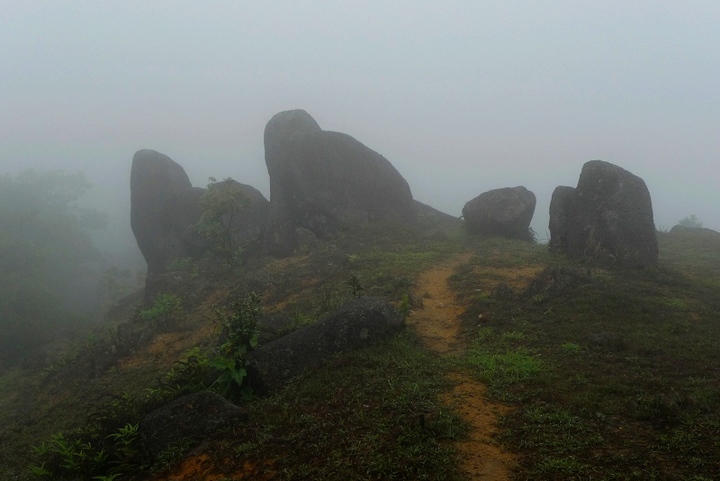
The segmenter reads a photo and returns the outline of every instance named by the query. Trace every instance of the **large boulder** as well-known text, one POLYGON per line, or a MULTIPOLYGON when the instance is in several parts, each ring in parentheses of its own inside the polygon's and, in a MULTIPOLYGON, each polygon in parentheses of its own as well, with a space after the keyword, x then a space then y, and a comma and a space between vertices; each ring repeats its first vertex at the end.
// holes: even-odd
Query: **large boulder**
POLYGON ((180 444, 195 443, 201 441, 218 429, 245 422, 249 418, 246 410, 235 405, 217 394, 207 391, 203 391, 183 396, 148 414, 140 421, 139 432, 145 452, 153 461, 162 453, 172 447, 180 444))
POLYGON ((302 109, 277 113, 267 124, 264 135, 266 162, 270 179, 270 213, 264 237, 265 249, 277 255, 290 255, 298 243, 297 228, 307 229, 319 238, 327 238, 354 225, 377 221, 414 222, 415 213, 411 191, 406 181, 386 158, 346 134, 322 130, 311 116, 302 109))
POLYGON ((554 204, 550 211, 550 246, 573 257, 597 263, 633 267, 655 266, 658 259, 658 246, 654 224, 651 198, 645 183, 641 178, 616 165, 598 160, 584 164, 576 189, 572 191, 565 187, 559 187, 553 195, 554 204))
MULTIPOLYGON (((213 241, 198 233, 197 224, 202 214, 201 198, 207 189, 192 186, 183 168, 167 156, 153 150, 139 150, 133 157, 131 176, 131 226, 139 247, 148 265, 146 284, 148 288, 146 295, 164 283, 163 275, 175 260, 189 256, 198 257, 213 247, 213 241)), ((226 215, 224 221, 230 230, 233 246, 243 246, 261 237, 269 211, 269 203, 256 188, 229 179, 212 184, 211 188, 220 191, 231 188, 239 189, 247 200, 246 206, 230 215, 226 215)))
POLYGON ((205 251, 209 246, 208 240, 200 236, 194 227, 201 215, 200 198, 205 189, 193 188, 187 175, 182 167, 167 156, 153 150, 139 150, 133 157, 131 173, 131 226, 139 247, 148 265, 147 280, 151 281, 157 276, 165 272, 170 264, 178 258, 199 254, 205 251))
POLYGON ((260 238, 263 234, 269 213, 269 201, 264 197, 260 191, 250 185, 244 184, 228 178, 222 181, 216 182, 209 187, 210 191, 217 190, 221 192, 230 189, 235 189, 240 192, 244 198, 245 202, 242 208, 224 216, 223 221, 225 225, 229 230, 232 238, 232 245, 235 247, 242 247, 260 238))
POLYGON ((326 360, 337 353, 366 347, 380 339, 400 330, 403 325, 403 319, 390 304, 380 299, 365 297, 350 302, 318 322, 294 331, 251 352, 247 358, 251 384, 259 393, 266 393, 282 386, 290 379, 309 369, 317 368, 326 360))
POLYGON ((553 192, 549 209, 550 213, 549 228, 551 236, 549 242, 549 249, 554 252, 567 252, 568 248, 568 221, 573 204, 573 200, 575 193, 575 188, 567 186, 557 186, 553 192))
POLYGON ((462 211, 466 228, 470 233, 488 237, 503 237, 533 241, 533 235, 529 228, 534 212, 536 204, 536 198, 534 194, 522 186, 490 190, 481 194, 465 204, 462 211))

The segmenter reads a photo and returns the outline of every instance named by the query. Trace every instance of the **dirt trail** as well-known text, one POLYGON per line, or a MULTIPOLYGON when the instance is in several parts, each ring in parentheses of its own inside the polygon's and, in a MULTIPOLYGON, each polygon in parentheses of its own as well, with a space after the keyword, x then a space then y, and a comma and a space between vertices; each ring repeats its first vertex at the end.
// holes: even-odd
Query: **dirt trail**
MULTIPOLYGON (((510 409, 506 406, 489 402, 484 398, 485 386, 463 373, 454 372, 447 375, 453 384, 453 388, 442 396, 442 400, 465 420, 470 428, 468 439, 457 444, 462 458, 462 470, 471 480, 502 481, 510 479, 510 473, 514 460, 513 456, 499 447, 492 438, 497 431, 498 419, 510 409)), ((456 256, 441 264, 435 266, 421 275, 416 284, 416 295, 423 298, 424 307, 413 312, 408 319, 408 325, 413 327, 428 347, 442 355, 449 355, 460 352, 464 347, 459 336, 459 317, 464 307, 456 304, 452 292, 448 289, 447 280, 455 268, 469 259, 470 254, 456 256)))

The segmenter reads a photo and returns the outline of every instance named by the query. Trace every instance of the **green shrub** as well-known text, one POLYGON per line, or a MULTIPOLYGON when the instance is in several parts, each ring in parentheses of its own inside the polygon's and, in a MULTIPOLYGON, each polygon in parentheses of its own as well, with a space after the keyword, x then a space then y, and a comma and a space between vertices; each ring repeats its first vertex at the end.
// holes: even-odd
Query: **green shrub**
POLYGON ((250 200, 243 192, 241 186, 229 177, 220 182, 210 177, 207 190, 202 196, 200 202, 202 209, 201 217, 196 226, 199 233, 215 242, 215 251, 232 266, 242 263, 243 247, 235 245, 233 238, 233 229, 234 221, 238 214, 250 204, 250 200))
POLYGON ((703 228, 703 223, 699 220, 695 214, 686 217, 677 222, 679 226, 690 228, 703 228))
POLYGON ((258 323, 261 316, 258 297, 252 292, 245 297, 230 304, 229 308, 216 310, 216 314, 222 328, 221 334, 223 341, 219 349, 219 354, 209 360, 209 366, 218 371, 219 374, 211 386, 219 390, 221 394, 232 396, 249 394, 245 384, 247 374, 244 356, 258 345, 258 323))
POLYGON ((170 293, 164 293, 157 296, 151 309, 141 310, 139 314, 140 318, 144 320, 149 321, 156 327, 167 327, 173 319, 175 319, 182 311, 182 301, 177 295, 170 293))

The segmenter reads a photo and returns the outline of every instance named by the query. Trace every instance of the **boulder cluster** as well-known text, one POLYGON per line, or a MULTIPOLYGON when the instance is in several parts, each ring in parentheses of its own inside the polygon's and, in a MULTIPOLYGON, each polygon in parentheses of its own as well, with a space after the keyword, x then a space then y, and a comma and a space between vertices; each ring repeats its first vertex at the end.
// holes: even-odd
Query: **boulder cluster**
MULTIPOLYGON (((211 189, 239 188, 248 200, 242 212, 224 219, 235 246, 258 241, 265 251, 276 256, 288 256, 294 252, 303 236, 324 240, 355 226, 379 221, 402 224, 414 224, 419 219, 434 219, 439 226, 447 224, 447 216, 414 200, 408 183, 387 159, 347 134, 323 130, 304 109, 279 112, 267 123, 264 134, 265 159, 270 181, 270 201, 255 188, 227 179, 212 185, 211 189)), ((550 249, 587 261, 624 266, 650 266, 656 264, 658 253, 650 195, 642 179, 613 164, 597 160, 584 164, 577 187, 558 186, 554 191, 550 208, 550 249)), ((164 154, 151 150, 140 150, 134 155, 131 176, 131 224, 140 249, 148 264, 148 284, 165 272, 175 259, 202 254, 212 247, 212 242, 198 233, 197 226, 202 214, 201 200, 206 189, 193 187, 182 167, 164 154)), ((534 241, 534 234, 530 226, 536 206, 536 196, 522 185, 487 191, 467 202, 462 210, 466 231, 473 235, 534 241)))
POLYGON ((571 257, 602 264, 629 267, 644 267, 657 265, 658 247, 650 194, 643 180, 622 168, 607 162, 596 160, 588 162, 583 166, 577 187, 558 186, 553 193, 550 208, 550 235, 549 248, 554 251, 564 253, 571 257))
MULTIPOLYGON (((225 219, 234 240, 241 245, 259 239, 267 252, 280 256, 290 255, 298 245, 298 230, 303 229, 320 239, 326 239, 355 225, 380 221, 413 224, 421 207, 413 199, 408 183, 386 158, 346 134, 322 130, 314 119, 302 109, 277 113, 268 123, 265 130, 265 157, 270 180, 270 202, 254 187, 227 180, 212 185, 213 190, 228 188, 231 183, 239 186, 249 201, 248 206, 231 219, 225 219)), ((211 242, 199 234, 196 227, 202 214, 201 199, 206 189, 192 186, 183 168, 167 156, 152 150, 140 150, 133 157, 131 177, 131 225, 139 247, 148 265, 147 279, 149 283, 168 270, 169 265, 178 258, 198 255, 211 248, 211 242)))
MULTIPOLYGON (((398 224, 430 223, 440 230, 459 222, 413 199, 409 185, 388 160, 347 134, 322 130, 315 120, 304 110, 294 110, 277 113, 264 128, 265 159, 270 179, 270 201, 254 188, 229 179, 211 184, 208 189, 193 187, 182 167, 164 154, 150 150, 137 151, 133 159, 131 177, 131 226, 148 265, 146 289, 155 284, 177 259, 201 254, 218 246, 199 233, 208 199, 230 190, 243 196, 242 209, 222 217, 222 227, 227 245, 242 246, 255 243, 274 256, 292 255, 304 235, 324 240, 357 226, 375 222, 398 224)), ((649 192, 642 179, 617 166, 600 160, 584 164, 577 187, 557 186, 550 207, 550 250, 590 262, 628 267, 649 267, 657 263, 658 251, 649 192)), ((316 368, 339 352, 358 349, 401 330, 404 318, 387 301, 362 296, 315 323, 287 333, 292 320, 280 314, 263 317, 259 323, 263 344, 245 358, 250 385, 259 393, 273 392, 306 370, 316 368)), ((178 439, 201 440, 226 423, 246 420, 249 413, 214 394, 205 391, 183 397, 149 414, 139 425, 147 456, 155 459, 178 439)), ((535 241, 530 225, 536 206, 536 196, 523 186, 489 190, 467 202, 462 210, 465 229, 471 235, 535 241)), ((571 269, 547 269, 534 280, 522 296, 540 299, 561 295, 592 280, 582 272, 571 269)), ((513 298, 510 287, 502 284, 495 292, 496 297, 513 298)))

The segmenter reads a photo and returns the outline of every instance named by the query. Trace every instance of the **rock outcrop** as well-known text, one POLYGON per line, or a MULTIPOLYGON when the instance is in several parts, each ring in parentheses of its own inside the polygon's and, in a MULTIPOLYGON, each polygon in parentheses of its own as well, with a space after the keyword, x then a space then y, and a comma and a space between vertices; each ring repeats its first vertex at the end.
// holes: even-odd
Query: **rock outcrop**
POLYGON ((387 301, 369 297, 363 297, 350 302, 332 314, 309 326, 296 330, 249 353, 247 358, 251 384, 259 393, 267 393, 280 387, 292 378, 306 370, 316 368, 336 353, 365 347, 380 339, 400 330, 403 325, 403 319, 387 301))
POLYGON ((550 211, 550 245, 555 251, 566 252, 569 256, 597 263, 631 267, 655 266, 658 259, 658 247, 654 223, 651 198, 644 181, 639 177, 611 163, 595 160, 584 164, 576 189, 559 186, 554 193, 550 211))
POLYGON ((553 192, 549 209, 550 214, 549 227, 551 235, 549 242, 549 249, 554 252, 567 252, 568 248, 568 229, 570 214, 572 210, 575 188, 567 186, 557 186, 553 192))
POLYGON ((466 228, 470 233, 487 237, 503 237, 530 241, 534 240, 532 233, 529 228, 534 212, 536 204, 536 198, 534 194, 522 186, 490 190, 484 193, 466 203, 462 211, 466 228))
POLYGON ((200 198, 205 189, 193 188, 187 175, 182 167, 167 156, 152 150, 140 150, 133 157, 131 173, 131 226, 139 247, 148 265, 147 280, 151 282, 157 276, 163 273, 175 259, 192 255, 199 255, 210 246, 208 240, 199 235, 194 227, 201 215, 200 198))
POLYGON ((246 421, 248 417, 247 411, 235 405, 217 394, 207 391, 185 395, 150 413, 141 420, 139 427, 139 432, 145 452, 153 461, 166 450, 181 443, 187 447, 188 443, 201 441, 219 428, 246 421))
POLYGON ((305 228, 319 238, 327 238, 354 225, 377 221, 413 222, 415 215, 411 191, 406 181, 386 158, 346 134, 322 130, 314 119, 302 109, 277 113, 267 124, 264 135, 266 162, 270 179, 270 213, 264 237, 264 247, 275 255, 290 255, 298 244, 297 228, 305 228))
POLYGON ((238 182, 232 179, 226 179, 210 185, 210 191, 217 190, 222 191, 228 189, 237 189, 244 197, 246 201, 242 208, 224 216, 223 221, 231 234, 233 246, 238 247, 244 246, 262 237, 269 212, 269 201, 255 188, 249 185, 238 182))
MULTIPOLYGON (((134 154, 131 173, 131 226, 139 247, 147 263, 148 268, 146 282, 150 292, 175 260, 189 256, 198 257, 213 247, 213 241, 198 233, 197 224, 202 214, 201 198, 208 189, 193 187, 183 168, 167 156, 152 150, 141 150, 134 154)), ((242 246, 261 238, 269 211, 269 203, 261 193, 253 187, 229 179, 212 184, 211 189, 219 190, 237 188, 248 200, 243 208, 225 216, 223 220, 230 230, 233 246, 242 246)))

